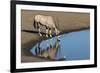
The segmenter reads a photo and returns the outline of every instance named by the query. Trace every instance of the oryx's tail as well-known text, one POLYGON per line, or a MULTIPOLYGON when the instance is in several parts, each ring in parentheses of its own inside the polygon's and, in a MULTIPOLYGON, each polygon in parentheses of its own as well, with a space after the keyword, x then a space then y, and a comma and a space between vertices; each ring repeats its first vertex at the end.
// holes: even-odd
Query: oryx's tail
POLYGON ((36 23, 35 18, 34 16, 33 25, 35 29, 36 27, 36 23))

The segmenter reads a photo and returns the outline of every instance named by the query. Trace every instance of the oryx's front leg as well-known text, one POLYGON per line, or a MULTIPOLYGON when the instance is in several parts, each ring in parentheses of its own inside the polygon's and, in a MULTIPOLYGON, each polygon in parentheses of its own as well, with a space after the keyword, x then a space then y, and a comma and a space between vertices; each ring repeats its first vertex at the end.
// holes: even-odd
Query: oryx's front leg
POLYGON ((56 27, 55 30, 56 35, 58 35, 60 32, 56 27))
POLYGON ((57 36, 58 34, 57 29, 55 27, 55 32, 57 36))

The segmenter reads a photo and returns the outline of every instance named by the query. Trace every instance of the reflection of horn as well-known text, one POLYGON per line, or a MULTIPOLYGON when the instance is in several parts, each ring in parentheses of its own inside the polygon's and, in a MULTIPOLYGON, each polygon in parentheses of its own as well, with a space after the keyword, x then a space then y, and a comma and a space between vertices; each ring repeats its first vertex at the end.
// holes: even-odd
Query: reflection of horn
POLYGON ((52 39, 50 39, 50 48, 52 48, 52 39))

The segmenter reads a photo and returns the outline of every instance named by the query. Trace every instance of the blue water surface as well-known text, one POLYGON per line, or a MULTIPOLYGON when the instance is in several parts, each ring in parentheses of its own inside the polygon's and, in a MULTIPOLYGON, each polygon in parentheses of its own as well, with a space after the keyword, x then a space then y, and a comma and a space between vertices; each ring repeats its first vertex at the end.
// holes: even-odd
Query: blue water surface
MULTIPOLYGON (((90 59, 90 31, 89 30, 86 30, 82 31, 74 32, 67 34, 65 34, 61 35, 60 40, 60 46, 61 46, 58 51, 56 57, 57 59, 65 57, 67 61, 68 60, 85 60, 90 59)), ((43 41, 42 41, 40 45, 41 48, 46 49, 50 44, 50 39, 47 40, 43 41)), ((51 39, 53 46, 56 41, 56 37, 52 37, 54 38, 51 38, 51 39)), ((38 45, 35 45, 31 50, 31 51, 34 55, 35 51, 34 48, 38 45)))

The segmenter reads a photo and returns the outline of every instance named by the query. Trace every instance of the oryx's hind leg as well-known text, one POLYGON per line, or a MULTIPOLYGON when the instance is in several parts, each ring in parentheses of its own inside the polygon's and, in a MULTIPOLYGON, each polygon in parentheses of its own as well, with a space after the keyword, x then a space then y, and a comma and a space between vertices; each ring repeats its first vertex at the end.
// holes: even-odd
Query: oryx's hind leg
POLYGON ((40 36, 42 36, 40 28, 40 25, 38 21, 37 24, 37 28, 40 36))
POLYGON ((49 32, 49 36, 52 37, 52 32, 50 27, 49 32))
POLYGON ((49 33, 48 27, 46 27, 46 37, 48 37, 48 31, 49 33))
POLYGON ((60 41, 60 34, 59 36, 60 31, 55 28, 55 32, 57 36, 56 39, 57 37, 57 41, 60 41))

